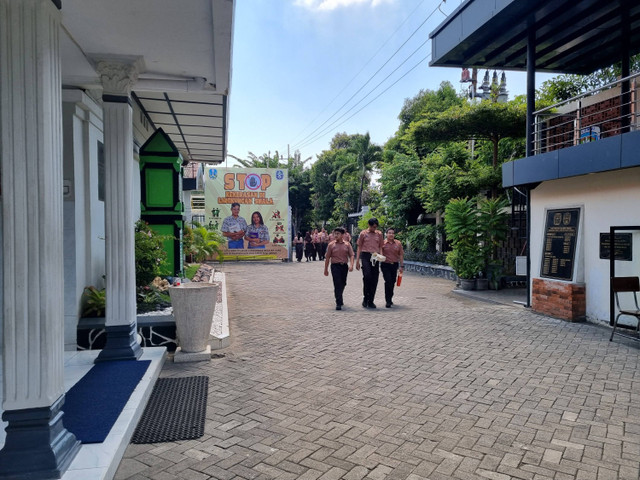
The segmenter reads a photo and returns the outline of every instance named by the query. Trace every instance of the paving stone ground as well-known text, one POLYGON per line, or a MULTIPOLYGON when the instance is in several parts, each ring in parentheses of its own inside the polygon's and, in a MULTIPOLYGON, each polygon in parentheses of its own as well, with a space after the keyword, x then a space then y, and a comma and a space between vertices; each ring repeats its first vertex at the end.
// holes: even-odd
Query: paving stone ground
MULTIPOLYGON (((634 341, 621 338, 608 342, 609 329, 586 323, 570 323, 536 314, 518 305, 491 304, 452 293, 453 282, 406 273, 392 309, 363 310, 361 273, 354 271, 348 278, 344 311, 334 311, 331 280, 322 276, 322 262, 296 263, 229 263, 220 267, 226 274, 232 344, 209 363, 187 364, 166 363, 161 376, 175 377, 207 374, 210 378, 205 435, 198 440, 128 447, 115 479, 199 479, 364 479, 595 480, 616 479, 637 480, 640 476, 640 348, 634 341)), ((384 308, 382 283, 378 285, 377 304, 384 308)))

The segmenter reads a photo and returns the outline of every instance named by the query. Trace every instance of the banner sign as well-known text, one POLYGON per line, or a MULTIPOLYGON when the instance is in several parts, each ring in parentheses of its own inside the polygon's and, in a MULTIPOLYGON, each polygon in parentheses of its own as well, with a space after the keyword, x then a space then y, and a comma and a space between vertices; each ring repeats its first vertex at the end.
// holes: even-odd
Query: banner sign
POLYGON ((288 244, 290 240, 288 212, 288 171, 284 169, 250 168, 226 168, 208 165, 204 170, 204 175, 206 220, 209 227, 220 231, 226 239, 223 252, 226 258, 247 258, 260 257, 286 259, 288 255, 288 244))

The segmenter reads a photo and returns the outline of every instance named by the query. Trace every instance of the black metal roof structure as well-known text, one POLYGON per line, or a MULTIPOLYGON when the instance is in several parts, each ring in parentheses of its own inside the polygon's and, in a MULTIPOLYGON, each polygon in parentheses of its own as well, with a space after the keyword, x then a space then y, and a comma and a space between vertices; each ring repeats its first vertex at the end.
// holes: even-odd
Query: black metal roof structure
POLYGON ((185 160, 211 164, 217 164, 225 161, 227 132, 227 96, 220 94, 199 94, 180 92, 144 92, 134 94, 134 98, 151 121, 154 128, 162 128, 172 139, 178 149, 183 155, 185 160))
POLYGON ((532 29, 535 33, 535 72, 588 74, 619 61, 623 55, 630 56, 640 52, 640 0, 466 0, 439 26, 429 35, 432 40, 432 66, 499 68, 509 70, 526 70, 528 32, 532 29))

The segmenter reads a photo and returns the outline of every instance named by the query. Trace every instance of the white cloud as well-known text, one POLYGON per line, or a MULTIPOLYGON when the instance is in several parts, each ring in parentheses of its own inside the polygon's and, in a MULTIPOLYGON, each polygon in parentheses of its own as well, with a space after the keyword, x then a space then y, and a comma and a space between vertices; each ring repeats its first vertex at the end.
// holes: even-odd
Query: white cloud
POLYGON ((391 3, 395 0, 295 0, 294 5, 317 11, 330 11, 339 8, 362 4, 369 5, 375 7, 382 3, 391 3))

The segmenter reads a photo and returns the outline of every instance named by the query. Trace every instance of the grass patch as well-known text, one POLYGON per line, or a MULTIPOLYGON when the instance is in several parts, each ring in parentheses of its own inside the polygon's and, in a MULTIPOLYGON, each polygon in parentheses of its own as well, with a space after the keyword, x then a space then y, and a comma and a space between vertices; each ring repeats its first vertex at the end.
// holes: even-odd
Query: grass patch
POLYGON ((184 272, 185 278, 187 278, 191 280, 195 275, 201 264, 197 263, 193 264, 186 264, 184 268, 184 272))
POLYGON ((230 255, 226 254, 224 258, 225 261, 242 261, 263 260, 267 260, 278 259, 277 255, 230 255))

